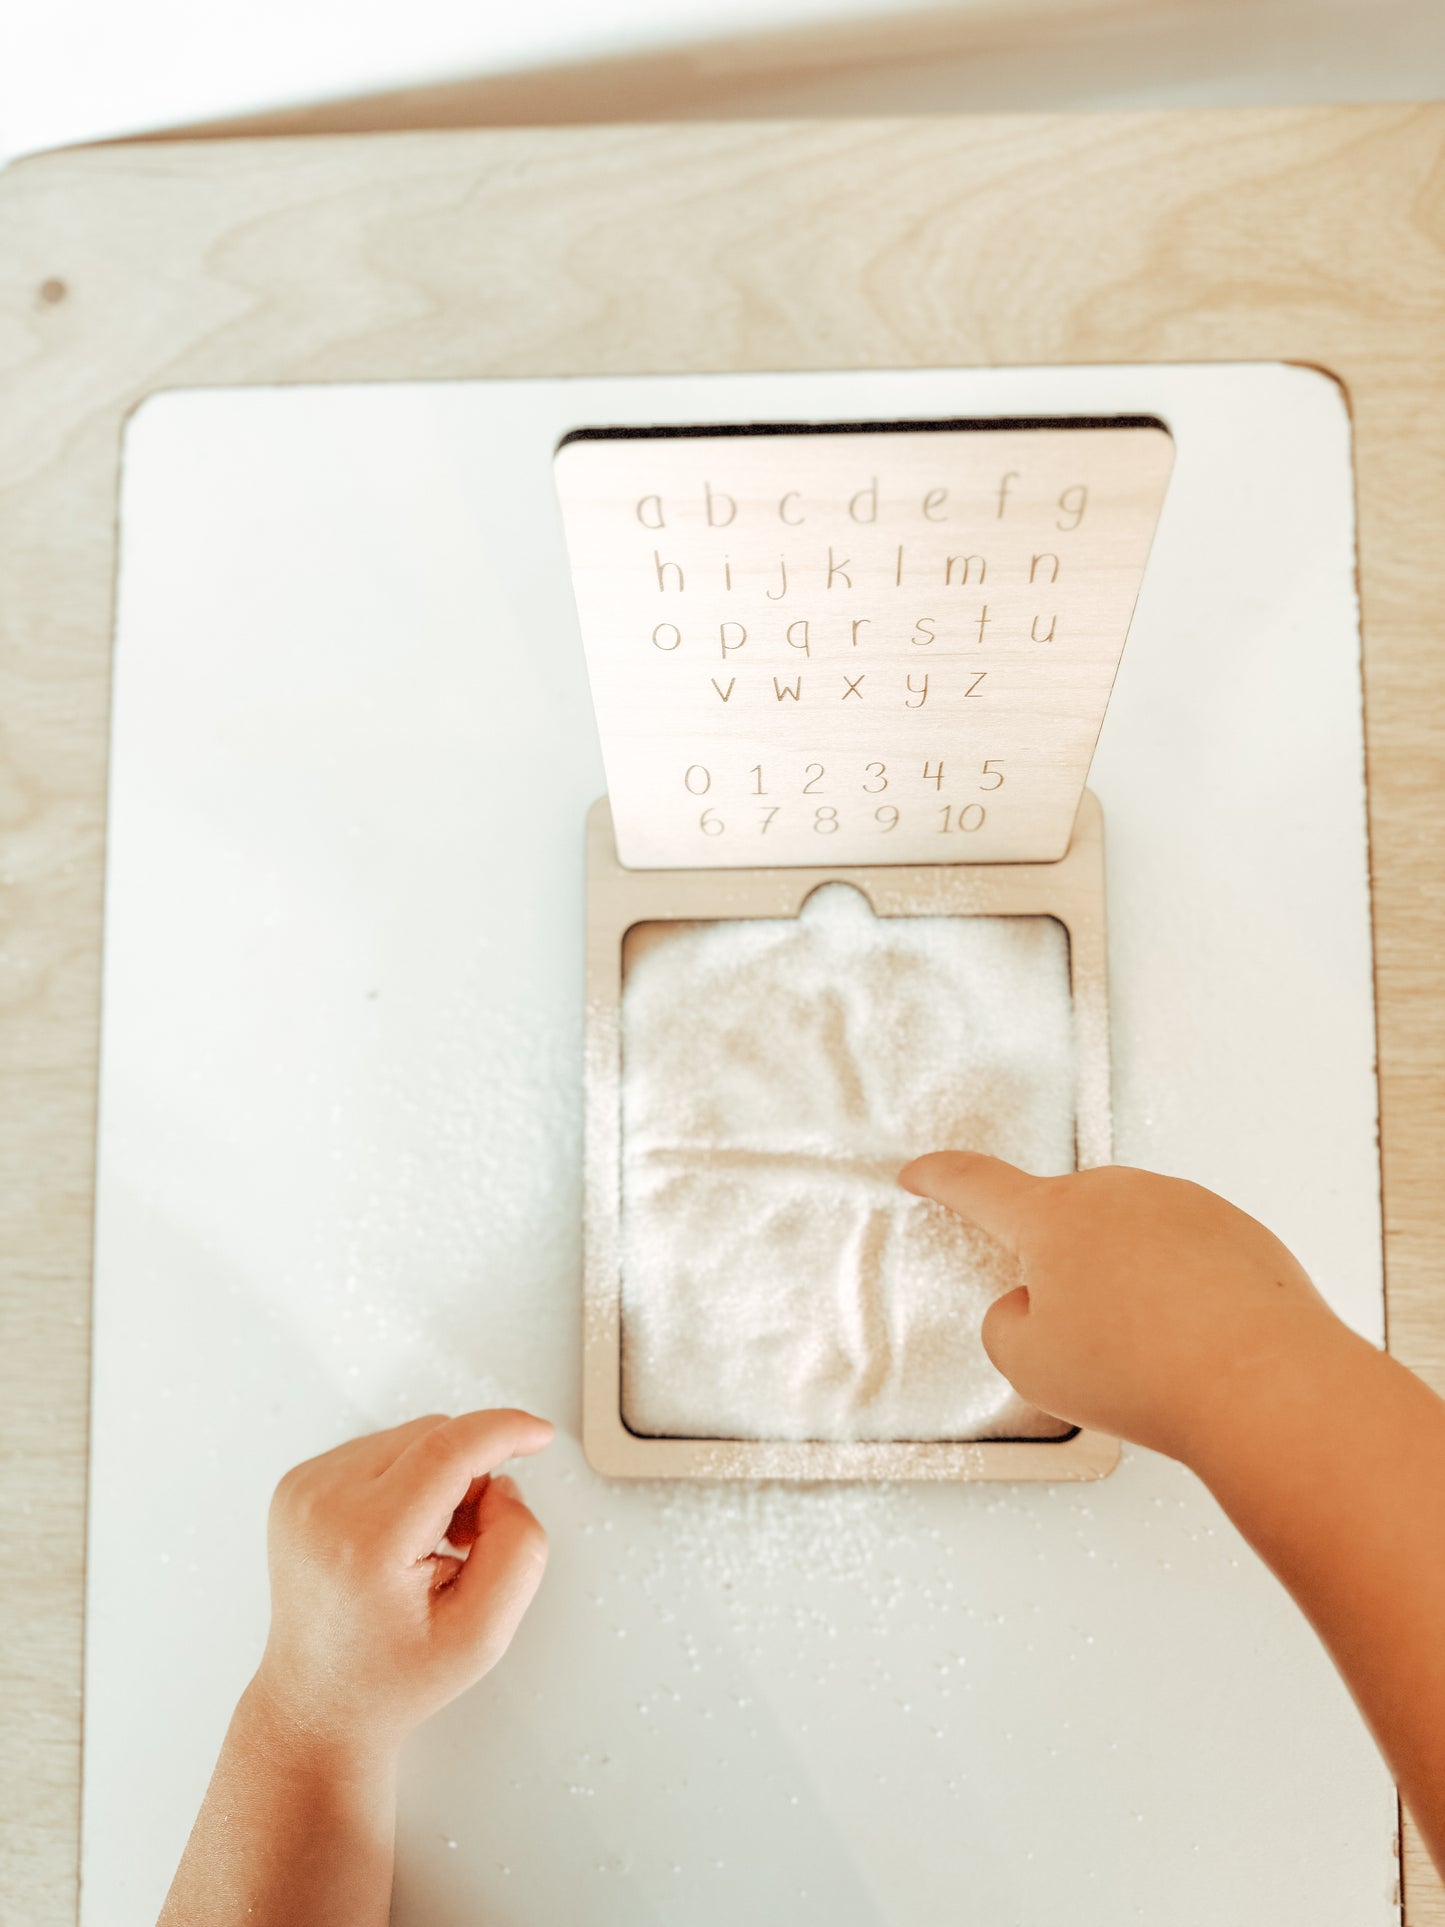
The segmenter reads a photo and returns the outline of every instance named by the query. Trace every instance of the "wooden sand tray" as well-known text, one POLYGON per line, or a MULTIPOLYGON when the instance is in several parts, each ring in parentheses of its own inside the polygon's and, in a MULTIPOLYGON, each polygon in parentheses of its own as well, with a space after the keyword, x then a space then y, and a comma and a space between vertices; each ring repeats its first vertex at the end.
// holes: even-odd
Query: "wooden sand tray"
POLYGON ((796 916, 812 889, 834 880, 854 884, 880 916, 1054 915, 1069 931, 1076 1045, 1075 1156, 1079 1166, 1108 1162, 1111 1145, 1103 849, 1098 803, 1079 804, 1173 463, 1172 441, 1156 419, 771 424, 739 429, 585 431, 566 438, 555 465, 610 794, 588 829, 586 1267, 583 1436, 593 1466, 610 1475, 706 1478, 1063 1479, 1099 1477, 1118 1461, 1118 1444, 1100 1437, 847 1441, 640 1437, 619 1410, 622 1381, 622 964, 625 933, 642 922, 796 916))
POLYGON ((878 916, 1049 916, 1067 928, 1078 1059, 1076 1143, 1079 1168, 1109 1162, 1111 1144, 1102 812, 1088 795, 1067 856, 1055 863, 683 872, 624 869, 616 858, 610 807, 599 801, 588 822, 586 1102, 587 1160, 584 1308, 584 1443, 590 1462, 604 1474, 625 1477, 838 1479, 1079 1480, 1104 1476, 1119 1460, 1118 1441, 1082 1430, 1063 1438, 969 1442, 727 1440, 642 1437, 628 1428, 619 1411, 622 1340, 619 1239, 622 957, 625 934, 637 924, 710 918, 795 917, 813 889, 841 881, 862 891, 878 916))

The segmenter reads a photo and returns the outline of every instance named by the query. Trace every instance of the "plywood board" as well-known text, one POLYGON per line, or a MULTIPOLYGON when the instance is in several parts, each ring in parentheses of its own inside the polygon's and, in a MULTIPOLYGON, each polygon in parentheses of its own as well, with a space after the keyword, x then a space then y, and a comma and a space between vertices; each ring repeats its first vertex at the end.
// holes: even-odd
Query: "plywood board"
POLYGON ((563 444, 555 464, 620 856, 627 866, 683 868, 1057 861, 1065 852, 1138 591, 1173 458, 1167 431, 1151 420, 1030 423, 1002 419, 977 422, 652 433, 584 431, 563 444))

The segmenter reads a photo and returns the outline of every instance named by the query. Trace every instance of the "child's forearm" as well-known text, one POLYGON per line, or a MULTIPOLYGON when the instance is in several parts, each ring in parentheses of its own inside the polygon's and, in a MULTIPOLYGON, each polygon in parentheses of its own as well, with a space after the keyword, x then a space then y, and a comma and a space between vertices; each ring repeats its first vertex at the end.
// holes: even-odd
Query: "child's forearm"
POLYGON ((321 1744, 295 1728, 254 1681, 237 1707, 204 1802, 157 1926, 163 1927, 296 1927, 386 1927, 390 1910, 395 1824, 395 1759, 388 1751, 321 1744))
POLYGON ((1445 1403, 1411 1373, 1342 1326, 1323 1320, 1318 1334, 1266 1372, 1256 1367, 1251 1382, 1223 1386, 1215 1413, 1186 1453, 1189 1462, 1312 1621, 1369 1723, 1438 1866, 1445 1872, 1445 1403))

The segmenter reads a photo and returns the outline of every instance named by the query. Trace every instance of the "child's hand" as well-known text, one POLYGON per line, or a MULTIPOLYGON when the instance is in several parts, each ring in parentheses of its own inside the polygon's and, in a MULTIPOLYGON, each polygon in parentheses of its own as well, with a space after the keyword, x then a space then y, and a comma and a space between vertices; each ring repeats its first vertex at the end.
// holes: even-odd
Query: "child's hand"
POLYGON ((430 1416, 347 1443, 290 1471, 277 1488, 268 1525, 273 1624, 254 1686, 274 1714, 312 1738, 346 1747, 389 1747, 488 1671, 502 1657, 539 1584, 546 1561, 546 1534, 509 1479, 491 1477, 493 1468, 515 1456, 539 1452, 554 1436, 551 1424, 520 1411, 495 1409, 454 1417, 430 1416), (435 1553, 443 1539, 466 1559, 435 1553))
POLYGON ((904 1188, 950 1208, 1004 1245, 1020 1261, 1022 1285, 990 1306, 982 1329, 989 1357, 1027 1400, 1058 1418, 1130 1439, 1185 1460, 1220 1422, 1238 1421, 1254 1394, 1266 1395, 1271 1377, 1345 1332, 1290 1252, 1263 1226, 1203 1187, 1125 1167, 1107 1167, 1041 1180, 990 1156, 942 1151, 916 1160, 899 1175, 904 1188))

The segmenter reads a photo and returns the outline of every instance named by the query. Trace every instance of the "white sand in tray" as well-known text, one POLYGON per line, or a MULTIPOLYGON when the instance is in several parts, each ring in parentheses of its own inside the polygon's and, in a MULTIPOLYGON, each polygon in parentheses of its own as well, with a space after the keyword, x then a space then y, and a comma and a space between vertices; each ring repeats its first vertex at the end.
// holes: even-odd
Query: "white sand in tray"
POLYGON ((980 1233, 896 1188, 896 1171, 913 1156, 941 1147, 985 1150, 1047 1175, 1074 1169, 1075 1062, 1066 931, 1050 917, 877 918, 859 892, 839 883, 814 892, 798 919, 643 925, 629 934, 623 995, 622 1212, 623 1418, 643 1435, 711 1438, 964 1440, 1057 1434, 1059 1426, 1022 1403, 986 1359, 979 1334, 987 1304, 1017 1281, 1010 1259, 980 1233))

